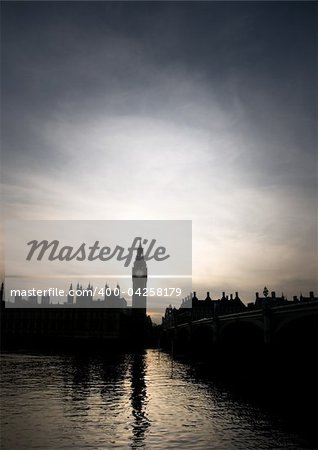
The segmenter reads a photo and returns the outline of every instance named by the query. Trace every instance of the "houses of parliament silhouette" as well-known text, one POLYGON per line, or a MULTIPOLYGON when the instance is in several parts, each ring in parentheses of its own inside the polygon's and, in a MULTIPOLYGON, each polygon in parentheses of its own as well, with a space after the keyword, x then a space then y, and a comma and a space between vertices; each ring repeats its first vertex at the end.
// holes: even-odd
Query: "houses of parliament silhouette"
MULTIPOLYGON (((50 299, 49 290, 44 290, 45 294, 39 299, 37 295, 30 295, 25 299, 21 294, 22 290, 20 290, 14 299, 14 307, 30 307, 34 306, 49 307, 70 307, 72 306, 88 308, 93 307, 120 308, 127 308, 127 302, 125 298, 121 296, 121 292, 119 284, 113 290, 106 284, 102 290, 104 295, 102 299, 94 300, 94 286, 89 282, 87 289, 78 283, 75 289, 71 283, 67 296, 67 301, 64 303, 50 303, 50 299)), ((147 304, 147 295, 141 295, 147 286, 147 266, 144 257, 143 248, 140 242, 132 270, 132 308, 142 309, 146 314, 147 304)), ((6 306, 12 306, 7 303, 6 306)))
POLYGON ((92 341, 97 342, 117 344, 129 344, 133 343, 144 344, 151 328, 151 320, 147 313, 147 298, 143 293, 147 285, 147 266, 144 258, 143 249, 140 243, 132 269, 132 287, 133 291, 131 307, 127 306, 127 302, 121 294, 119 285, 112 291, 106 283, 103 299, 93 300, 94 289, 90 282, 86 290, 78 284, 75 290, 70 286, 66 302, 62 304, 51 304, 49 294, 42 295, 40 302, 35 294, 25 299, 20 295, 16 295, 13 303, 5 302, 3 283, 1 289, 1 330, 3 347, 31 344, 52 345, 78 344, 83 345, 92 341))

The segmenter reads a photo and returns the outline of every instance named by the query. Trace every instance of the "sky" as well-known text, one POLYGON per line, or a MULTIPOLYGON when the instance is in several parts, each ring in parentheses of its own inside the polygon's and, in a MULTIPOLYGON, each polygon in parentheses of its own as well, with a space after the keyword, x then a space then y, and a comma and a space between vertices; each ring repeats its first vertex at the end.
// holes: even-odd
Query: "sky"
POLYGON ((214 298, 220 298, 221 292, 239 292, 244 302, 253 301, 256 291, 262 292, 264 286, 289 297, 317 289, 317 84, 317 3, 307 2, 4 2, 2 6, 2 129, 1 178, 4 219, 93 219, 189 219, 193 221, 193 288, 202 299, 209 290, 214 298))

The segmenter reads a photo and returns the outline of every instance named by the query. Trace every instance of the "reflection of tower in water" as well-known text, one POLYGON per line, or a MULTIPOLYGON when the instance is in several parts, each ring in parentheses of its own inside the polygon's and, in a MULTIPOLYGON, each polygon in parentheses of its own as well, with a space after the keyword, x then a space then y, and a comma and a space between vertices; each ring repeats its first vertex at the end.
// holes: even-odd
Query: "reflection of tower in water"
POLYGON ((137 353, 132 355, 131 374, 131 395, 130 397, 132 409, 132 414, 134 418, 132 426, 132 448, 137 448, 142 447, 146 432, 150 425, 150 422, 146 414, 147 396, 147 388, 145 379, 146 371, 146 362, 144 353, 137 353))
POLYGON ((141 245, 141 239, 139 246, 137 250, 137 254, 132 270, 133 295, 132 300, 132 307, 135 309, 140 309, 142 313, 146 314, 147 300, 147 296, 143 295, 145 290, 147 286, 147 266, 145 260, 144 261, 143 249, 141 245))

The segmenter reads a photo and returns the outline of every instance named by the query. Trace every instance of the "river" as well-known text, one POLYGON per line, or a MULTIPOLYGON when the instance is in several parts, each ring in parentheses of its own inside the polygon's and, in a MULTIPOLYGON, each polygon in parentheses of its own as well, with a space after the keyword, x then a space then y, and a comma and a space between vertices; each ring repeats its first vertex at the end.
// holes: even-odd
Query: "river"
POLYGON ((1 355, 1 435, 3 449, 55 449, 133 449, 137 448, 154 449, 227 449, 297 449, 307 448, 299 436, 288 431, 282 422, 267 411, 248 401, 236 398, 229 389, 211 380, 201 380, 191 365, 185 362, 173 361, 168 354, 153 350, 148 350, 143 353, 117 354, 111 356, 91 355, 56 355, 5 353, 1 355))

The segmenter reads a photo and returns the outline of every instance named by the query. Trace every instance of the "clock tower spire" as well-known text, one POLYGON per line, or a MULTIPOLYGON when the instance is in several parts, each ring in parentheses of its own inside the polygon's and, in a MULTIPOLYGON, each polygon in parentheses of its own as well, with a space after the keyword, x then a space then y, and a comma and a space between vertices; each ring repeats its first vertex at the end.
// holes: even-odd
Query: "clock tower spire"
POLYGON ((133 293, 132 300, 132 309, 137 308, 141 310, 144 314, 146 314, 147 300, 146 290, 147 282, 147 266, 144 258, 142 244, 141 245, 142 240, 140 237, 140 242, 139 246, 137 250, 137 254, 133 265, 132 272, 133 293))

